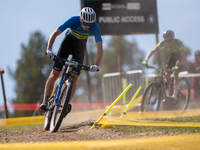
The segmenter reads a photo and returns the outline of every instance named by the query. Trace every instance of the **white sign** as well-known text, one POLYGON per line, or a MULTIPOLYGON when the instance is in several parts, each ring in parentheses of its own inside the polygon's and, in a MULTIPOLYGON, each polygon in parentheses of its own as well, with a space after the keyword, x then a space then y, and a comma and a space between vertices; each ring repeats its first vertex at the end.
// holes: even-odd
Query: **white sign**
POLYGON ((133 3, 127 3, 126 5, 122 4, 116 4, 106 3, 102 3, 102 10, 105 11, 109 11, 115 9, 120 9, 135 10, 140 10, 140 3, 135 2, 133 3))
POLYGON ((104 16, 99 16, 98 21, 100 23, 138 23, 145 22, 145 17, 143 16, 106 16, 102 17, 104 16))

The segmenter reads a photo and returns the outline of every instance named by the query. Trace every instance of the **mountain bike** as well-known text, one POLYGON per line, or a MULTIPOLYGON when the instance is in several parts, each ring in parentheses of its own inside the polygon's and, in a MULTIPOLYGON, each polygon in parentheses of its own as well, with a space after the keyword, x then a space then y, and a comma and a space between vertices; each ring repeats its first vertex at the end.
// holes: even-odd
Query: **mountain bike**
POLYGON ((148 69, 156 69, 159 73, 160 71, 160 75, 156 75, 153 81, 149 83, 144 92, 141 103, 141 111, 159 111, 161 107, 161 104, 166 105, 166 102, 170 108, 170 109, 175 110, 182 110, 180 113, 188 107, 190 96, 190 85, 188 79, 184 77, 179 78, 179 82, 177 94, 177 98, 175 100, 172 96, 174 90, 173 79, 174 78, 170 78, 164 73, 169 72, 171 73, 171 69, 163 69, 162 67, 158 68, 157 68, 153 66, 147 66, 148 69))
POLYGON ((58 60, 64 64, 64 69, 61 77, 59 78, 55 84, 52 94, 48 101, 48 108, 44 115, 45 116, 44 129, 46 130, 50 130, 50 132, 57 132, 61 124, 63 119, 71 110, 71 104, 69 104, 71 93, 73 86, 74 76, 72 75, 72 71, 73 67, 80 67, 81 69, 82 70, 89 71, 91 67, 83 65, 77 62, 70 59, 64 59, 57 56, 56 56, 54 60, 54 61, 58 59, 58 60))

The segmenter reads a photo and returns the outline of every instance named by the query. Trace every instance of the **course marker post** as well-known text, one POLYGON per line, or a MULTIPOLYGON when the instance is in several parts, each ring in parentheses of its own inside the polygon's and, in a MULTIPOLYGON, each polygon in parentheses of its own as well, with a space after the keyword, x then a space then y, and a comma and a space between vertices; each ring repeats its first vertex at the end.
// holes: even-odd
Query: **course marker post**
POLYGON ((146 76, 145 81, 145 87, 149 86, 148 85, 148 76, 146 76))
POLYGON ((103 114, 102 116, 101 114, 101 116, 93 125, 90 129, 94 129, 96 125, 103 117, 104 116, 109 112, 112 108, 121 98, 133 85, 130 83, 129 85, 117 98, 109 107, 103 114))
POLYGON ((120 118, 122 118, 126 113, 134 100, 136 98, 142 87, 141 85, 137 90, 133 97, 126 108, 125 109, 120 118))
MULTIPOLYGON (((126 94, 124 94, 122 104, 123 105, 127 104, 126 103, 126 94)), ((123 89, 124 90, 126 88, 127 84, 127 80, 125 79, 124 78, 123 89)))

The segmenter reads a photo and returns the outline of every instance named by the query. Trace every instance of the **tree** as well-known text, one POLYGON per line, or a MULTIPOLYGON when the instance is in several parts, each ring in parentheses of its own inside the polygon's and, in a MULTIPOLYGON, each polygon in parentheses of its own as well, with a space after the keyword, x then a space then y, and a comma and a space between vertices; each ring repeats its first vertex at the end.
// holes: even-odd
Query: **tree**
MULTIPOLYGON (((31 103, 35 103, 39 101, 43 92, 46 80, 49 75, 50 71, 52 68, 52 60, 49 59, 45 54, 47 43, 44 36, 38 31, 34 32, 36 33, 31 34, 30 39, 27 45, 23 44, 21 46, 21 57, 17 62, 17 69, 14 71, 9 70, 11 77, 15 80, 16 84, 15 88, 16 98, 12 100, 13 104, 31 103)), ((34 113, 30 111, 26 112, 18 111, 14 111, 14 117, 24 116, 28 116, 33 114, 34 113)))
POLYGON ((144 52, 138 49, 137 44, 133 39, 132 42, 127 41, 125 38, 125 36, 113 36, 109 42, 108 47, 104 49, 104 55, 102 60, 103 62, 101 66, 102 69, 102 66, 105 73, 114 72, 118 72, 118 55, 122 56, 121 57, 122 67, 122 71, 127 72, 125 71, 140 69, 142 68, 141 62, 143 61, 144 56, 144 52))

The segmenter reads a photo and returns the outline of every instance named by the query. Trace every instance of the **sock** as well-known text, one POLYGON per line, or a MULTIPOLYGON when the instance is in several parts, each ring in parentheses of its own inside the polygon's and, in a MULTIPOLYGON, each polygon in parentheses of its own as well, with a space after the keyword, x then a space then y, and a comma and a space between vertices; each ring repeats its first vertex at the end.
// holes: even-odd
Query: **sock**
POLYGON ((43 103, 49 102, 48 101, 48 100, 50 96, 44 95, 43 103))
POLYGON ((174 91, 173 95, 177 95, 178 87, 178 85, 175 85, 174 87, 174 91))

